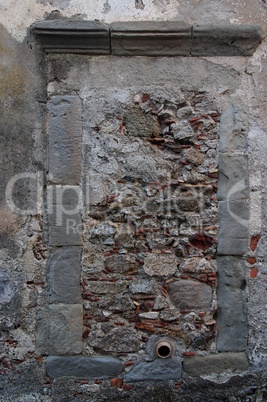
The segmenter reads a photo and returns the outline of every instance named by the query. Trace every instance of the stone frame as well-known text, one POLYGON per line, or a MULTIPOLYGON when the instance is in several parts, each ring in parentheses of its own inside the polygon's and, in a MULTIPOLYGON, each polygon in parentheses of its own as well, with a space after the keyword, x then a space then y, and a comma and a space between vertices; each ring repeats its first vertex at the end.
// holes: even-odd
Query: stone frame
MULTIPOLYGON (((82 151, 82 106, 79 97, 74 95, 57 95, 47 102, 48 120, 49 156, 48 195, 52 201, 52 211, 49 215, 49 246, 50 250, 49 267, 50 305, 41 310, 37 317, 37 335, 39 352, 47 357, 47 370, 50 377, 70 376, 100 378, 106 378, 118 375, 123 370, 120 360, 108 356, 90 357, 78 356, 82 351, 82 301, 80 293, 81 253, 82 240, 80 235, 66 234, 64 219, 60 227, 55 224, 56 219, 57 201, 55 194, 69 191, 70 195, 65 198, 66 208, 75 206, 77 201, 73 193, 79 196, 80 190, 82 151), (64 332, 63 341, 58 331, 59 321, 64 332), (64 275, 64 264, 67 260, 68 269, 64 275), (58 151, 63 142, 64 154, 58 151)), ((114 23, 109 26, 95 21, 52 20, 36 23, 33 29, 45 53, 74 53, 94 55, 140 56, 251 56, 262 38, 261 28, 253 25, 191 25, 175 22, 136 22, 114 23)), ((233 365, 244 370, 248 367, 245 354, 247 343, 247 325, 245 279, 245 262, 243 258, 248 246, 248 228, 244 223, 249 217, 248 164, 246 152, 247 140, 239 125, 243 117, 237 105, 230 104, 222 114, 220 131, 218 201, 220 225, 217 259, 218 265, 218 350, 220 354, 214 358, 220 360, 218 372, 224 371, 228 352, 236 352, 233 365), (234 214, 238 215, 242 211, 242 219, 238 222, 232 219, 234 214), (232 189, 241 183, 243 187, 232 193, 232 189)), ((184 371, 193 376, 194 364, 203 365, 206 375, 211 369, 208 364, 213 365, 214 355, 191 359, 191 363, 185 358, 184 371)), ((74 218, 77 225, 81 224, 81 217, 78 210, 74 218)), ((178 369, 175 379, 180 377, 181 373, 178 369)))

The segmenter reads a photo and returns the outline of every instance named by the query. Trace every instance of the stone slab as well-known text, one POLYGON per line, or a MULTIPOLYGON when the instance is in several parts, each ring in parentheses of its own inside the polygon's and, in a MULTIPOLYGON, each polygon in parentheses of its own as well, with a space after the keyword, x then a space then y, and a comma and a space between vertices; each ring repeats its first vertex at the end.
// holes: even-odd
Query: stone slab
POLYGON ((137 21, 135 22, 120 22, 111 24, 110 28, 111 32, 111 51, 113 55, 134 56, 139 56, 143 55, 148 56, 189 56, 191 47, 191 25, 182 22, 166 21, 137 21))
POLYGON ((197 281, 189 280, 179 280, 169 284, 169 292, 170 298, 175 307, 181 310, 188 310, 186 309, 195 310, 205 310, 211 308, 212 296, 212 291, 211 287, 203 283, 197 281))
POLYGON ((220 226, 218 236, 218 247, 217 251, 219 255, 242 255, 246 252, 247 248, 248 238, 248 230, 249 208, 247 201, 220 201, 218 204, 218 211, 220 222, 220 226))
POLYGON ((67 357, 59 356, 48 356, 46 363, 46 367, 48 376, 53 378, 64 377, 92 378, 97 379, 104 379, 117 376, 122 370, 122 363, 117 359, 113 357, 107 356, 88 357, 78 356, 71 356, 67 357))
POLYGON ((224 24, 218 25, 205 24, 201 25, 193 25, 192 45, 191 56, 251 56, 262 39, 263 33, 260 27, 256 25, 238 24, 224 24))
POLYGON ((181 359, 178 357, 171 357, 173 358, 161 359, 155 359, 154 361, 146 362, 141 362, 134 366, 130 372, 125 375, 125 382, 133 382, 149 380, 176 380, 181 378, 181 359))
POLYGON ((234 373, 246 371, 249 367, 248 361, 247 357, 245 353, 221 353, 207 356, 200 356, 184 357, 183 364, 183 368, 186 374, 194 377, 210 375, 211 374, 220 374, 226 371, 234 373))
POLYGON ((247 321, 246 294, 245 288, 246 284, 245 279, 245 274, 246 268, 244 260, 233 256, 217 257, 218 273, 218 289, 217 293, 218 299, 217 322, 217 328, 218 334, 217 343, 218 351, 223 352, 238 352, 245 351, 247 346, 247 338, 248 334, 247 321))
POLYGON ((48 53, 82 53, 95 55, 110 54, 110 49, 109 26, 98 21, 82 21, 63 19, 56 19, 54 20, 49 20, 36 23, 33 26, 33 30, 38 37, 43 48, 48 53))
POLYGON ((237 103, 229 104, 223 111, 220 118, 220 130, 219 151, 224 153, 225 152, 230 152, 237 151, 240 153, 246 152, 248 148, 247 137, 249 126, 248 116, 243 105, 243 107, 237 103))
POLYGON ((226 255, 241 256, 245 254, 247 250, 248 246, 248 241, 246 238, 242 239, 225 238, 221 237, 220 237, 218 241, 217 254, 220 255, 226 255))
POLYGON ((81 247, 71 246, 73 247, 62 247, 50 250, 49 265, 50 291, 51 292, 50 299, 51 303, 61 303, 74 304, 82 302, 80 282, 81 264, 81 247))
POLYGON ((48 118, 49 158, 49 169, 48 180, 54 184, 65 184, 72 185, 79 184, 81 176, 82 156, 82 106, 80 98, 76 96, 63 95, 65 96, 54 96, 47 102, 48 118))
POLYGON ((220 153, 219 158, 219 170, 218 191, 217 196, 218 200, 230 200, 228 201, 247 199, 249 196, 249 189, 248 166, 248 160, 247 156, 240 155, 234 156, 230 156, 224 153, 220 153))
POLYGON ((82 349, 82 340, 83 318, 83 309, 81 304, 52 304, 39 310, 37 314, 37 332, 36 339, 38 352, 43 355, 75 355, 81 353, 82 349))
POLYGON ((49 246, 69 246, 82 245, 82 222, 80 213, 81 193, 81 189, 77 186, 48 186, 47 208, 49 227, 49 246))

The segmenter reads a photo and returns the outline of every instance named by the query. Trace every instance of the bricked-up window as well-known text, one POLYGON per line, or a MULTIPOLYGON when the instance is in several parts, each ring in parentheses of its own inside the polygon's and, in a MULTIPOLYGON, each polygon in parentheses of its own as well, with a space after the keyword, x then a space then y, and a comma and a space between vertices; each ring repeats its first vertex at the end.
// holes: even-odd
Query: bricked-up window
MULTIPOLYGON (((114 24, 110 27, 96 22, 65 23, 61 20, 36 24, 35 30, 46 52, 81 53, 85 54, 48 54, 48 135, 49 139, 48 210, 50 253, 50 304, 41 311, 38 330, 38 342, 41 353, 48 355, 48 374, 58 377, 63 369, 72 375, 83 376, 83 367, 87 376, 115 376, 125 367, 125 381, 149 379, 178 379, 181 375, 181 360, 195 354, 212 356, 217 352, 240 352, 246 350, 247 336, 243 256, 246 251, 248 232, 246 133, 249 127, 244 116, 246 111, 238 92, 240 78, 237 72, 228 67, 195 56, 222 56, 250 55, 261 39, 258 27, 236 26, 219 28, 217 40, 208 27, 193 27, 186 24, 158 23, 114 24), (156 341, 167 337, 173 348, 166 371, 159 372, 155 349, 156 341), (240 34, 245 28, 251 33, 249 42, 240 34), (91 364, 98 369, 97 375, 92 371, 91 364), (65 33, 69 41, 63 40, 65 33)), ((246 359, 242 353, 236 356, 234 365, 246 366, 246 359)))

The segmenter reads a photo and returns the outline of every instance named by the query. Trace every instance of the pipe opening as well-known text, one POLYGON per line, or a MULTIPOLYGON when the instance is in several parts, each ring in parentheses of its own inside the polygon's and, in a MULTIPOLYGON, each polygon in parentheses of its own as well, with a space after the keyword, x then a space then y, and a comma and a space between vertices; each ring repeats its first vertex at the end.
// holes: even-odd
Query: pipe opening
POLYGON ((173 352, 173 348, 172 344, 168 341, 158 341, 156 344, 156 353, 157 357, 162 358, 167 358, 171 357, 171 356, 173 352))

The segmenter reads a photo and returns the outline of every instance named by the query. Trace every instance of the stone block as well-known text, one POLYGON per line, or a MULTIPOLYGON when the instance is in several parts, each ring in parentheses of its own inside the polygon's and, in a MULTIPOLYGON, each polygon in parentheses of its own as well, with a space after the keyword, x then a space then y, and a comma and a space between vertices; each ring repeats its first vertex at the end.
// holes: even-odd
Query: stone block
POLYGON ((151 276, 155 276, 166 277, 170 275, 172 275, 176 272, 178 263, 174 254, 156 254, 150 253, 145 257, 144 264, 144 269, 147 275, 151 276))
POLYGON ((49 245, 54 246, 59 246, 82 245, 82 224, 80 212, 81 194, 81 189, 77 186, 49 186, 48 189, 47 204, 47 208, 49 227, 49 245))
POLYGON ((143 110, 137 106, 124 113, 124 124, 127 131, 127 136, 140 137, 150 137, 154 136, 156 137, 160 135, 160 126, 158 120, 154 115, 148 114, 144 114, 143 110))
POLYGON ((88 21, 53 19, 55 20, 48 20, 40 22, 34 24, 33 28, 41 43, 42 48, 48 53, 82 53, 95 55, 102 54, 110 54, 110 48, 109 27, 106 25, 98 21, 88 21))
POLYGON ((211 307, 212 297, 212 291, 211 287, 203 283, 197 281, 187 280, 179 280, 169 284, 169 295, 172 302, 175 307, 181 310, 206 310, 211 307))
POLYGON ((117 359, 113 357, 109 356, 83 357, 84 356, 48 356, 46 363, 47 372, 48 376, 53 378, 64 377, 72 377, 85 378, 104 379, 117 376, 122 370, 122 363, 117 359))
POLYGON ((88 285, 88 290, 93 293, 95 294, 102 295, 115 295, 119 293, 124 291, 128 286, 128 281, 124 281, 120 280, 116 282, 92 281, 91 281, 89 287, 88 285))
POLYGON ((241 153, 246 152, 248 147, 247 138, 249 126, 248 116, 241 106, 236 103, 234 104, 229 104, 223 111, 220 118, 220 130, 219 151, 224 153, 229 152, 237 151, 241 153))
POLYGON ((144 279, 140 278, 135 280, 130 283, 129 288, 130 292, 134 294, 143 293, 147 294, 151 294, 153 290, 153 281, 148 279, 144 279))
POLYGON ((229 238, 219 237, 217 250, 217 254, 220 255, 226 255, 241 256, 245 254, 247 250, 248 246, 248 241, 246 238, 242 239, 237 239, 229 238))
POLYGON ((125 382, 134 382, 148 380, 178 380, 181 376, 181 359, 177 356, 165 359, 158 358, 153 361, 145 362, 141 362, 134 366, 131 371, 128 372, 125 376, 125 382))
POLYGON ((249 189, 248 166, 248 160, 247 156, 237 155, 239 156, 230 156, 224 153, 220 153, 219 158, 219 170, 218 191, 217 196, 219 200, 230 200, 228 201, 247 199, 249 196, 249 189))
POLYGON ((143 55, 148 56, 189 56, 191 48, 191 26, 185 23, 176 21, 138 21, 134 22, 121 22, 110 24, 111 36, 111 51, 113 55, 132 56, 139 56, 143 55))
POLYGON ((76 96, 63 95, 65 96, 54 96, 47 102, 48 118, 49 159, 49 171, 48 178, 51 183, 56 184, 65 184, 72 185, 79 184, 81 176, 82 156, 82 106, 80 98, 76 96))
POLYGON ((248 236, 248 229, 249 209, 247 201, 220 201, 218 205, 218 211, 220 222, 220 226, 218 236, 218 251, 217 249, 219 255, 242 255, 246 252, 247 248, 248 236))
POLYGON ((82 305, 78 304, 53 304, 39 310, 37 314, 37 335, 36 339, 38 352, 43 355, 75 355, 81 353, 82 349, 83 310, 82 305))
POLYGON ((221 353, 207 356, 202 356, 184 357, 183 364, 183 368, 186 374, 194 377, 211 375, 212 374, 220 374, 226 371, 229 372, 229 371, 235 374, 246 371, 249 367, 248 361, 247 357, 245 353, 221 353))
POLYGON ((191 56, 251 56, 262 39, 262 31, 260 27, 256 25, 240 24, 224 24, 218 25, 205 24, 201 25, 194 25, 193 27, 191 56))
POLYGON ((137 352, 140 348, 140 342, 139 337, 136 331, 132 328, 118 327, 119 328, 114 328, 109 331, 105 336, 94 339, 96 335, 92 335, 93 338, 89 337, 88 341, 89 345, 97 348, 104 352, 124 353, 137 352))
POLYGON ((247 339, 248 333, 247 322, 247 318, 245 282, 245 272, 246 268, 245 263, 241 258, 231 256, 217 257, 218 271, 218 289, 217 293, 218 299, 217 322, 218 339, 217 343, 218 351, 223 352, 238 352, 245 351, 247 346, 247 339))
POLYGON ((52 303, 60 303, 75 304, 82 301, 81 296, 80 278, 81 268, 81 247, 71 246, 73 247, 62 247, 50 250, 49 267, 50 289, 51 294, 50 299, 52 303))

